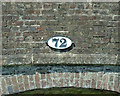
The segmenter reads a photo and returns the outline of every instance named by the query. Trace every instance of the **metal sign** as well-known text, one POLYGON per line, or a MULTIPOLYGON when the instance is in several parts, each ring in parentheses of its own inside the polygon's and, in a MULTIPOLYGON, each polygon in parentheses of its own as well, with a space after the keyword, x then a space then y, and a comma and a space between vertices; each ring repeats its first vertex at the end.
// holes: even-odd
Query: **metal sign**
POLYGON ((65 49, 69 48, 72 44, 73 43, 72 40, 64 36, 56 36, 51 38, 47 41, 47 45, 52 48, 57 49, 65 49))

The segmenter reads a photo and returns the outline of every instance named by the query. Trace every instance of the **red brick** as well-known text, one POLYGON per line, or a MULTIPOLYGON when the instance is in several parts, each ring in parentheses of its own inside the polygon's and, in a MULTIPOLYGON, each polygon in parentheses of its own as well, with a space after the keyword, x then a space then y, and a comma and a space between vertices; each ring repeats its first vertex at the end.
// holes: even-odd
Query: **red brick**
POLYGON ((65 87, 69 86, 69 79, 63 79, 63 87, 65 87))
POLYGON ((38 72, 36 75, 35 73, 35 83, 37 88, 40 88, 40 81, 39 83, 40 79, 38 72))
POLYGON ((80 80, 76 79, 74 83, 75 88, 76 87, 79 87, 80 86, 79 82, 80 84, 80 80))
POLYGON ((53 85, 54 87, 58 87, 59 83, 58 85, 58 79, 54 79, 53 81, 53 85))
POLYGON ((108 74, 104 74, 103 77, 103 89, 107 89, 107 85, 108 81, 107 76, 108 78, 108 74))
POLYGON ((24 84, 22 83, 20 84, 19 85, 19 89, 20 91, 24 91, 24 84))
POLYGON ((46 88, 47 83, 46 80, 42 80, 42 88, 46 88))
POLYGON ((76 5, 75 4, 71 4, 70 7, 72 9, 76 7, 76 5))
POLYGON ((39 12, 39 10, 34 10, 33 12, 34 14, 38 14, 39 12))
POLYGON ((97 73, 97 77, 96 75, 97 79, 98 80, 102 80, 103 73, 101 72, 97 73))
POLYGON ((19 75, 17 79, 19 83, 23 82, 23 78, 21 74, 20 77, 19 75))
POLYGON ((74 78, 75 80, 74 75, 72 72, 70 75, 69 82, 71 86, 74 85, 74 78))
POLYGON ((52 86, 52 81, 51 74, 46 74, 47 76, 47 86, 52 87, 53 85, 52 86))
POLYGON ((48 73, 47 75, 46 73, 47 79, 51 79, 51 74, 48 73))
POLYGON ((13 88, 14 93, 15 92, 19 92, 19 86, 18 85, 14 85, 13 88))
POLYGON ((15 35, 17 36, 21 36, 22 32, 16 32, 15 35))
POLYGON ((59 73, 59 78, 62 78, 63 77, 63 73, 59 73))
POLYGON ((6 83, 7 85, 11 85, 12 83, 11 78, 9 77, 6 78, 6 83))
POLYGON ((113 81, 113 75, 109 75, 109 80, 110 82, 113 81))
POLYGON ((28 19, 29 21, 30 17, 28 16, 23 16, 22 19, 28 19))
POLYGON ((76 10, 76 14, 80 14, 84 11, 81 10, 76 10))
POLYGON ((92 79, 92 86, 90 87, 95 88, 96 88, 96 80, 92 79))
POLYGON ((42 10, 42 14, 44 15, 45 14, 52 14, 53 12, 53 10, 42 10))
POLYGON ((81 73, 81 79, 84 79, 85 75, 85 73, 81 73))
POLYGON ((52 73, 53 78, 55 79, 59 78, 59 73, 52 73))
POLYGON ((73 78, 74 80, 74 73, 69 73, 69 78, 73 78))
POLYGON ((17 21, 15 22, 11 22, 11 25, 16 26, 22 26, 23 25, 23 21, 17 21))
POLYGON ((119 81, 118 77, 115 77, 114 84, 114 91, 117 91, 118 93, 119 89, 119 81))
MULTIPOLYGON (((87 21, 79 21, 77 24, 77 25, 82 26, 88 23, 87 21)), ((79 47, 85 47, 83 46, 88 47, 88 44, 84 43, 81 43, 79 47)), ((78 41, 78 43, 79 43, 79 42, 78 41)))
POLYGON ((17 81, 16 76, 13 76, 12 79, 12 84, 14 85, 18 84, 17 81))
POLYGON ((35 85, 33 81, 30 81, 30 89, 34 89, 35 87, 35 85))
POLYGON ((114 87, 114 91, 117 91, 117 93, 119 89, 118 84, 115 84, 114 87))
POLYGON ((110 38, 105 38, 102 40, 106 43, 109 43, 110 42, 110 38))
POLYGON ((113 87, 114 83, 113 82, 109 82, 108 85, 108 90, 113 90, 114 86, 113 87))
POLYGON ((29 75, 29 79, 30 81, 34 81, 33 76, 34 75, 29 75))
POLYGON ((24 80, 25 89, 27 90, 31 89, 29 87, 29 80, 27 76, 28 75, 25 75, 23 76, 24 80))
POLYGON ((45 74, 41 74, 41 79, 46 79, 46 78, 45 74))
POLYGON ((90 20, 95 20, 96 18, 96 16, 90 16, 90 20))
POLYGON ((16 77, 17 76, 13 76, 12 79, 13 89, 15 92, 19 90, 19 88, 16 77))
POLYGON ((102 87, 102 82, 101 81, 97 81, 97 89, 101 89, 102 87))
POLYGON ((51 82, 53 82, 51 78, 48 79, 47 77, 47 81, 45 82, 47 82, 47 86, 52 87, 53 87, 53 83, 51 82))
POLYGON ((83 16, 79 18, 82 20, 88 20, 90 18, 87 16, 83 16))
POLYGON ((29 87, 30 89, 34 89, 35 87, 33 76, 34 75, 28 75, 29 79, 29 87))
POLYGON ((44 28, 40 26, 41 27, 37 27, 38 32, 39 31, 43 31, 44 29, 44 28))
POLYGON ((51 8, 51 6, 52 8, 51 3, 45 3, 44 6, 44 8, 51 8))
POLYGON ((25 14, 37 14, 41 11, 37 10, 27 10, 26 9, 25 14))
POLYGON ((59 79, 58 87, 59 85, 59 87, 63 87, 63 79, 59 79))
MULTIPOLYGON (((15 41, 16 42, 24 41, 24 38, 22 37, 17 37, 15 41)), ((24 50, 23 49, 23 51, 24 51, 24 50)), ((20 53, 19 52, 19 54, 20 54, 20 53)), ((22 53, 21 52, 21 54, 22 54, 22 53)))
POLYGON ((79 73, 75 73, 75 78, 79 78, 79 73))
POLYGON ((84 80, 82 79, 80 79, 80 87, 83 87, 83 84, 84 80))
POLYGON ((87 88, 91 88, 91 80, 86 80, 86 86, 87 88))
POLYGON ((56 87, 63 87, 64 85, 64 80, 66 79, 60 79, 62 78, 53 80, 53 86, 56 87))
POLYGON ((68 79, 70 77, 69 73, 64 72, 66 73, 64 73, 64 78, 68 79))

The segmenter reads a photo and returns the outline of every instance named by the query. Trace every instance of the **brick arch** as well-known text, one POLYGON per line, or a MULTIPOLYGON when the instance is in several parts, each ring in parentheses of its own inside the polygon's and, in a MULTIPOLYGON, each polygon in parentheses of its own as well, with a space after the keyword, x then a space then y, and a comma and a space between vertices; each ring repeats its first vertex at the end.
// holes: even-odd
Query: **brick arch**
POLYGON ((11 94, 25 91, 35 89, 44 88, 61 87, 74 87, 89 88, 100 89, 109 90, 113 91, 120 92, 118 73, 110 73, 96 72, 92 72, 76 73, 72 73, 68 72, 64 73, 56 73, 58 72, 52 73, 48 73, 44 74, 38 73, 36 72, 35 74, 31 75, 20 75, 6 76, 2 77, 2 86, 1 93, 4 94, 11 94))

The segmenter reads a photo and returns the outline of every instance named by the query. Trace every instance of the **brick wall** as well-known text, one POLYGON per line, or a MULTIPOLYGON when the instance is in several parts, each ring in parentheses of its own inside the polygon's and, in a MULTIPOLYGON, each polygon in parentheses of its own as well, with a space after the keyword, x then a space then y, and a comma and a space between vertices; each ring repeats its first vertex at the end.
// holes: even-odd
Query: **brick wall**
POLYGON ((3 65, 20 64, 29 64, 33 63, 34 64, 39 63, 37 64, 59 63, 70 63, 75 64, 73 63, 82 64, 116 64, 118 63, 119 45, 119 22, 120 18, 119 11, 119 3, 117 2, 111 2, 113 3, 107 2, 108 3, 102 2, 68 2, 62 3, 53 2, 49 3, 43 2, 44 3, 36 2, 31 3, 27 2, 3 2, 2 5, 2 16, 3 14, 2 23, 2 47, 3 45, 2 56, 3 58, 2 63, 3 65), (74 48, 68 52, 61 53, 51 50, 45 43, 48 39, 55 35, 59 35, 66 36, 72 39, 75 44, 74 48))
MULTIPOLYGON (((60 72, 58 71, 50 73, 48 72, 43 74, 35 70, 33 74, 27 74, 27 72, 22 71, 22 68, 19 72, 16 68, 12 71, 13 67, 9 66, 7 68, 9 69, 8 73, 15 72, 15 74, 9 75, 10 74, 5 75, 4 66, 2 72, 3 73, 0 79, 1 83, 0 92, 2 94, 11 94, 23 91, 40 88, 63 87, 68 87, 72 86, 76 87, 91 88, 109 90, 120 92, 120 83, 119 85, 120 76, 119 71, 114 71, 115 67, 119 69, 120 61, 120 37, 119 31, 120 19, 120 8, 118 2, 76 2, 53 2, 49 3, 45 2, 2 2, 2 65, 14 65, 18 66, 19 65, 32 64, 32 69, 34 64, 42 65, 45 64, 75 64, 74 66, 78 65, 82 66, 85 65, 89 68, 88 64, 98 64, 102 66, 100 71, 95 72, 96 68, 93 68, 91 72, 86 70, 83 72, 79 71, 79 72, 73 71, 75 72, 62 72, 66 70, 65 69, 60 72), (60 35, 69 37, 74 41, 75 47, 71 50, 67 52, 57 52, 49 48, 45 43, 50 37, 60 35), (109 65, 110 64, 118 65, 111 69, 112 70, 106 69, 110 72, 106 73, 104 69, 105 64, 109 65)), ((38 68, 41 72, 41 66, 35 68, 38 68)))

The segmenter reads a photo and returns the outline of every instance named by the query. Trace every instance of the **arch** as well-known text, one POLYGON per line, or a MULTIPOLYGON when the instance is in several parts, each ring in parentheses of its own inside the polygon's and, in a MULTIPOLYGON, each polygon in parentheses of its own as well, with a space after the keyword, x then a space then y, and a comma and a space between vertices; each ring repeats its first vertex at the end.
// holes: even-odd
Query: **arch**
POLYGON ((74 73, 67 72, 63 73, 58 73, 56 72, 52 73, 48 73, 44 74, 36 72, 35 74, 29 75, 22 75, 24 74, 9 76, 3 76, 2 79, 2 94, 12 94, 20 92, 23 92, 29 90, 43 88, 61 87, 72 87, 89 88, 100 89, 109 90, 113 91, 120 92, 119 81, 118 73, 112 73, 96 72, 92 72, 74 73))

